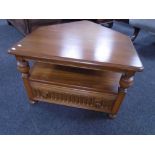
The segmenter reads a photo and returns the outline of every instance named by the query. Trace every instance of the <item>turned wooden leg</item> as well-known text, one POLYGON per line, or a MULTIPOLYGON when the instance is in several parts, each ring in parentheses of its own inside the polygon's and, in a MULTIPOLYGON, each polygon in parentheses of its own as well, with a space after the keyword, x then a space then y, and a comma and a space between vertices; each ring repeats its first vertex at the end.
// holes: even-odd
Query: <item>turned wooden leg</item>
POLYGON ((134 27, 134 32, 132 36, 131 35, 131 40, 134 41, 138 35, 140 31, 140 29, 135 27, 134 27))
POLYGON ((128 72, 130 73, 126 73, 122 75, 119 83, 120 85, 118 89, 118 95, 114 104, 112 108, 112 110, 110 114, 109 115, 110 118, 112 118, 116 117, 116 115, 120 107, 121 103, 122 103, 125 96, 127 92, 127 88, 129 88, 133 83, 134 73, 132 72, 128 72))
POLYGON ((30 83, 29 82, 29 78, 28 80, 29 76, 29 71, 30 69, 28 61, 21 59, 17 59, 17 69, 22 73, 22 77, 24 84, 25 88, 27 92, 28 98, 29 96, 30 103, 34 104, 35 102, 33 95, 32 89, 30 83))

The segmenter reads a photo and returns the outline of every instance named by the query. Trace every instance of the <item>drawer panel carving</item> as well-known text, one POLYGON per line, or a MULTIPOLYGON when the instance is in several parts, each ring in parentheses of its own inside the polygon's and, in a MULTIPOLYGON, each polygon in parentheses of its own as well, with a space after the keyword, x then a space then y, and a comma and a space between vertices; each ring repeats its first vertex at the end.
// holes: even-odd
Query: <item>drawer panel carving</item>
POLYGON ((34 96, 37 100, 46 101, 53 103, 57 103, 70 106, 82 108, 95 110, 100 111, 110 111, 111 108, 116 97, 115 95, 107 94, 101 94, 96 92, 92 92, 83 90, 84 91, 70 88, 67 88, 59 86, 53 85, 43 84, 36 82, 31 82, 33 92, 34 96))

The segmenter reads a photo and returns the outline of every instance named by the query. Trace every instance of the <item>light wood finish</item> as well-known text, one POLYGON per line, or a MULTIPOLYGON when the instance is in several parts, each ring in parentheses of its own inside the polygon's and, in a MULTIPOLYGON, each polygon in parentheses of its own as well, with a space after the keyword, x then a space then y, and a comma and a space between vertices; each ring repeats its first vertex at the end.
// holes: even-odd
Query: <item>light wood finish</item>
POLYGON ((35 101, 43 101, 87 109, 105 112, 109 113, 109 117, 115 117, 126 94, 127 90, 133 83, 133 79, 135 72, 143 70, 143 66, 131 41, 130 38, 122 34, 88 21, 82 21, 78 22, 75 22, 50 26, 46 26, 38 29, 30 34, 9 50, 9 53, 15 55, 18 61, 18 69, 21 71, 25 86, 30 100, 35 101), (30 70, 29 70, 28 60, 32 60, 35 62, 30 70))

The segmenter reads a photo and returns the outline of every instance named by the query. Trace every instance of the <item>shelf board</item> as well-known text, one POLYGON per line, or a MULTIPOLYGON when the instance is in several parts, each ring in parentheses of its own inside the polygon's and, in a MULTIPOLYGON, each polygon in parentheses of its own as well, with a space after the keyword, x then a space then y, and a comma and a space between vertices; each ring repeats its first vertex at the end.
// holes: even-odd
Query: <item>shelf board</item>
POLYGON ((75 88, 79 89, 78 88, 85 90, 100 92, 106 92, 114 94, 117 94, 118 90, 118 86, 121 74, 119 73, 112 72, 108 71, 100 71, 96 70, 84 69, 72 67, 57 65, 48 64, 44 63, 36 62, 38 63, 34 63, 33 67, 31 69, 30 76, 30 80, 33 81, 40 82, 44 83, 57 85, 65 87, 75 88))

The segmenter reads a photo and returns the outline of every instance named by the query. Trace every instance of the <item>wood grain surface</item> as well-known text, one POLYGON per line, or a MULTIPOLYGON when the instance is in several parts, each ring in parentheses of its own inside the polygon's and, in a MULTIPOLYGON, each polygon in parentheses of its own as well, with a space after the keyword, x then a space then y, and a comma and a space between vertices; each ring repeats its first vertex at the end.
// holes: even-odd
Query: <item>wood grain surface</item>
POLYGON ((27 36, 13 47, 10 51, 10 53, 19 56, 23 56, 32 59, 45 59, 52 62, 57 60, 59 63, 65 61, 65 62, 78 64, 80 63, 85 64, 90 64, 117 69, 120 68, 128 70, 140 71, 143 70, 143 66, 130 39, 130 38, 120 33, 92 22, 88 21, 80 21, 76 22, 68 23, 64 24, 60 24, 49 26, 41 27, 27 36))

